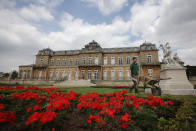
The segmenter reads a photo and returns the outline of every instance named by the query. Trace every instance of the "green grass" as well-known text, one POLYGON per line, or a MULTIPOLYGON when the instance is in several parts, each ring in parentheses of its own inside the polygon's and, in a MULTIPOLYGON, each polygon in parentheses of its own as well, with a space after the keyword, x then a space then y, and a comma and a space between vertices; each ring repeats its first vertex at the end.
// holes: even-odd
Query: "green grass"
MULTIPOLYGON (((135 94, 133 90, 131 93, 129 91, 129 89, 127 88, 121 88, 123 87, 118 88, 112 87, 114 88, 108 87, 97 88, 95 87, 74 87, 64 88, 62 87, 58 89, 60 90, 58 91, 63 92, 69 92, 70 90, 74 91, 79 94, 85 94, 89 92, 93 92, 93 91, 98 93, 99 94, 106 94, 113 93, 118 91, 127 90, 129 93, 130 94, 134 94, 135 94)), ((139 92, 144 92, 144 89, 143 88, 139 88, 139 92)))

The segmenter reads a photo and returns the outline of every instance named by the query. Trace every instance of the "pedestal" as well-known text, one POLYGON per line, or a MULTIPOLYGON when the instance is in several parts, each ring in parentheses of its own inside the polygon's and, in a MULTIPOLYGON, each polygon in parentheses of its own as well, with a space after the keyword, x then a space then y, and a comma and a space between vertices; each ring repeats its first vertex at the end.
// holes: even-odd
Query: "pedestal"
POLYGON ((193 86, 189 81, 187 78, 186 73, 186 68, 182 67, 180 68, 165 68, 160 71, 160 77, 164 79, 165 78, 170 78, 172 79, 161 80, 159 84, 160 84, 162 94, 177 95, 196 95, 196 91, 193 87, 193 86))

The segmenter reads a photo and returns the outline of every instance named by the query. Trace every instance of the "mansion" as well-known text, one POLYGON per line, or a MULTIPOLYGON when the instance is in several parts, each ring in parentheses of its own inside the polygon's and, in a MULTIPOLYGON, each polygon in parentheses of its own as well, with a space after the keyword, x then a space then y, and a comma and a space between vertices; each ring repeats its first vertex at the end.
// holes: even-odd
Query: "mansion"
POLYGON ((61 81, 68 80, 82 80, 80 79, 89 80, 130 80, 130 65, 132 62, 132 58, 136 56, 140 74, 142 76, 158 78, 160 77, 160 64, 158 56, 158 50, 155 45, 156 44, 146 43, 146 42, 142 44, 138 47, 131 47, 109 48, 102 48, 96 41, 92 41, 79 50, 70 50, 54 51, 48 48, 39 51, 36 56, 36 60, 35 64, 29 65, 25 65, 19 66, 19 79, 28 80, 57 80, 61 81))

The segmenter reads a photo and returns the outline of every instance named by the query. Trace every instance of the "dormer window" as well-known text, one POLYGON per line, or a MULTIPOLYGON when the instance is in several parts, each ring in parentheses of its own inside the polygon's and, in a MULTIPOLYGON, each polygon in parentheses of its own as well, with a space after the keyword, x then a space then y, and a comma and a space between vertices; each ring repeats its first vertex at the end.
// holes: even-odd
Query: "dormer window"
POLYGON ((40 65, 43 65, 43 58, 41 58, 40 61, 40 65))
POLYGON ((147 59, 148 64, 152 63, 152 57, 153 56, 149 55, 148 54, 147 59))

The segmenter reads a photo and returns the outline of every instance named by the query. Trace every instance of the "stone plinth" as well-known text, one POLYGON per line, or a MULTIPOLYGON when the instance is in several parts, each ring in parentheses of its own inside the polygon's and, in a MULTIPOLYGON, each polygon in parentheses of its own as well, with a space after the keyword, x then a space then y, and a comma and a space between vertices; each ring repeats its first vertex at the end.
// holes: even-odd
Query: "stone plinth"
POLYGON ((162 69, 160 73, 160 76, 162 79, 169 78, 171 79, 162 80, 160 81, 160 85, 162 94, 177 95, 196 95, 196 90, 194 90, 193 86, 187 78, 186 73, 186 68, 182 67, 177 67, 179 68, 166 68, 162 69))
POLYGON ((193 85, 191 84, 187 78, 185 70, 187 69, 183 68, 176 68, 178 69, 170 68, 166 68, 162 70, 161 69, 160 76, 160 77, 164 79, 165 78, 170 78, 172 79, 161 80, 160 82, 160 86, 162 90, 171 89, 193 89, 193 85))

